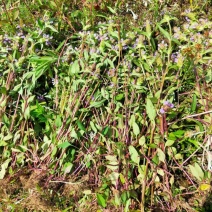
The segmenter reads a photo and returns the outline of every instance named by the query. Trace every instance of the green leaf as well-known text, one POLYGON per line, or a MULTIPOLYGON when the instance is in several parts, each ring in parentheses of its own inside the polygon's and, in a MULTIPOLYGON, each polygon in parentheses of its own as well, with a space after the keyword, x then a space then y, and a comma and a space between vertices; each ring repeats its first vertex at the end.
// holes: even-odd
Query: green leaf
POLYGON ((103 129, 102 133, 104 136, 107 135, 108 131, 109 131, 109 127, 107 126, 103 129))
POLYGON ((150 38, 152 33, 151 28, 150 22, 147 18, 146 23, 146 31, 148 38, 149 40, 150 38))
POLYGON ((191 108, 190 112, 193 113, 196 111, 197 101, 196 94, 193 94, 192 102, 191 107, 191 108))
POLYGON ((22 83, 21 83, 17 85, 13 88, 13 91, 17 92, 18 90, 19 92, 20 87, 21 89, 22 83))
POLYGON ((170 34, 166 31, 158 24, 157 25, 157 26, 160 31, 164 36, 165 37, 170 40, 171 40, 171 38, 170 34))
POLYGON ((123 203, 127 203, 126 202, 129 197, 129 192, 127 191, 123 191, 123 193, 121 195, 121 199, 123 203))
POLYGON ((156 46, 155 41, 153 37, 151 37, 150 40, 150 42, 154 50, 155 52, 156 50, 156 46))
POLYGON ((84 126, 81 121, 77 120, 76 122, 80 130, 84 131, 85 133, 86 129, 84 126))
POLYGON ((119 101, 123 99, 124 98, 124 94, 122 93, 117 95, 116 94, 115 98, 118 102, 119 101))
POLYGON ((78 136, 74 128, 71 130, 71 137, 77 139, 78 139, 78 136))
POLYGON ((150 120, 153 124, 155 123, 156 111, 153 104, 150 99, 147 99, 146 102, 146 111, 148 116, 150 120))
POLYGON ((55 125, 57 128, 61 127, 62 123, 61 118, 58 114, 55 121, 55 125))
POLYGON ((6 94, 7 91, 5 87, 0 87, 0 93, 2 94, 6 94))
POLYGON ((27 121, 30 117, 30 107, 29 106, 25 109, 24 113, 24 117, 27 121))
MULTIPOLYGON (((49 66, 49 62, 47 62, 43 63, 43 64, 38 66, 34 71, 34 79, 35 81, 43 75, 47 70, 49 66)), ((33 83, 35 83, 34 81, 33 83)))
POLYGON ((11 140, 9 139, 13 138, 13 135, 11 134, 7 134, 9 135, 5 136, 3 140, 6 141, 11 140))
POLYGON ((107 7, 112 14, 116 14, 116 11, 112 8, 108 6, 107 7))
POLYGON ((183 158, 182 154, 178 153, 179 154, 174 155, 175 159, 180 160, 178 159, 183 159, 183 158))
POLYGON ((131 160, 137 164, 139 164, 140 160, 140 157, 137 151, 134 146, 130 145, 132 146, 129 146, 129 151, 131 158, 131 160))
POLYGON ((91 102, 90 106, 89 107, 89 108, 94 107, 96 108, 101 107, 106 100, 107 99, 104 99, 98 102, 91 102))
POLYGON ((136 136, 139 135, 140 131, 139 127, 135 121, 133 124, 133 131, 136 136))
POLYGON ((44 26, 45 25, 44 22, 42 22, 40 18, 37 20, 38 25, 42 30, 44 26))
POLYGON ((146 140, 145 136, 142 136, 139 140, 139 145, 144 146, 142 145, 146 144, 146 140))
POLYGON ((49 25, 47 25, 46 28, 48 28, 52 30, 54 32, 58 33, 58 32, 53 26, 49 25))
POLYGON ((7 146, 9 144, 4 141, 5 140, 0 140, 0 147, 3 146, 7 146))
POLYGON ((13 15, 13 21, 15 21, 19 16, 19 10, 14 10, 13 15))
POLYGON ((148 145, 150 148, 157 148, 157 145, 153 143, 148 145))
POLYGON ((57 8, 57 6, 55 2, 54 1, 50 1, 49 3, 52 9, 53 8, 57 8))
POLYGON ((165 162, 165 153, 159 148, 157 149, 157 153, 159 160, 159 161, 164 162, 165 162))
POLYGON ((172 146, 175 141, 173 140, 168 139, 165 144, 165 147, 170 146, 172 146))
POLYGON ((64 175, 65 174, 71 173, 70 172, 74 165, 72 163, 68 162, 64 164, 62 171, 64 171, 64 175))
POLYGON ((97 194, 97 201, 99 205, 105 208, 107 204, 106 205, 106 200, 103 196, 102 194, 97 194))
POLYGON ((72 65, 70 65, 69 69, 69 73, 72 75, 74 75, 78 73, 79 73, 80 69, 80 67, 78 61, 79 60, 75 60, 72 65))
POLYGON ((202 181, 204 177, 204 173, 201 168, 196 162, 193 167, 193 165, 189 165, 190 170, 193 176, 195 177, 200 181, 202 181))
POLYGON ((125 184, 126 180, 125 182, 125 178, 123 174, 121 172, 119 176, 119 177, 122 184, 125 184))
POLYGON ((90 120, 90 125, 92 129, 96 134, 97 132, 97 130, 94 123, 91 121, 90 120))
POLYGON ((180 138, 184 137, 184 135, 185 131, 183 130, 178 130, 172 133, 178 138, 180 138))
POLYGON ((55 52, 59 52, 59 51, 63 46, 65 42, 65 40, 61 42, 55 51, 55 52))
POLYGON ((131 199, 128 199, 126 202, 125 209, 124 207, 124 212, 128 212, 130 207, 131 199))
POLYGON ((68 142, 63 142, 63 143, 58 145, 58 147, 64 149, 72 145, 68 142))
POLYGON ((152 159, 152 160, 157 166, 159 163, 159 159, 157 153, 152 159))
POLYGON ((135 116, 136 115, 132 114, 129 121, 129 124, 132 128, 134 121, 135 123, 135 116))

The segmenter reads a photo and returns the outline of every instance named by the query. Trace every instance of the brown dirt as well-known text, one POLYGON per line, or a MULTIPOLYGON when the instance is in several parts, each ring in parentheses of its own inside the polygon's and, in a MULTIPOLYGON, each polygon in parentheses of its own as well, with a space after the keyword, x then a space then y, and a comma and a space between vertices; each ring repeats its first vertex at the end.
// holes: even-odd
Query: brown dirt
POLYGON ((49 212, 54 211, 59 211, 55 209, 54 210, 54 205, 48 200, 44 198, 44 192, 39 189, 40 186, 44 178, 46 178, 46 173, 37 170, 30 173, 24 174, 20 173, 18 174, 13 177, 9 177, 9 176, 2 180, 0 180, 0 201, 2 205, 2 210, 6 212, 12 210, 10 209, 13 205, 15 208, 14 212, 15 211, 25 211, 23 210, 32 211, 47 211, 49 212))
POLYGON ((48 175, 46 171, 37 170, 29 171, 25 169, 12 176, 8 176, 4 179, 0 181, 0 212, 2 211, 6 212, 13 211, 29 211, 54 212, 58 212, 68 208, 70 208, 66 210, 69 212, 76 211, 90 212, 97 211, 99 207, 98 206, 96 200, 96 195, 88 188, 87 183, 88 177, 86 176, 75 182, 70 179, 65 182, 57 181, 50 181, 46 186, 46 182, 48 178, 48 175), (89 199, 83 199, 83 196, 87 194, 89 199), (62 198, 62 205, 57 206, 62 198), (16 208, 13 210, 12 207, 16 208))

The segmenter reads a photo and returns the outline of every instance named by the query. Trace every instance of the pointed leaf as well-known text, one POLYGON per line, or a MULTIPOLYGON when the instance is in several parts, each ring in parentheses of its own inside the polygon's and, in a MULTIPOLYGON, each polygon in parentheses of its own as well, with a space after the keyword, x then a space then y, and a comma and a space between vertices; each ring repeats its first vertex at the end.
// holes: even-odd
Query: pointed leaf
POLYGON ((189 165, 190 170, 193 176, 196 177, 200 182, 203 178, 204 176, 204 174, 202 170, 198 164, 196 162, 194 166, 193 165, 189 165))
POLYGON ((159 160, 159 161, 164 162, 165 162, 165 153, 159 148, 157 149, 157 153, 159 160))
POLYGON ((97 201, 100 206, 105 207, 106 207, 106 201, 102 194, 97 194, 97 201))
POLYGON ((64 149, 72 145, 68 142, 63 142, 63 143, 58 145, 58 147, 64 149))
POLYGON ((139 127, 135 121, 133 124, 133 131, 136 136, 139 135, 140 131, 139 127))
POLYGON ((150 99, 147 99, 146 106, 146 111, 149 118, 152 123, 155 123, 156 111, 152 102, 150 99))
POLYGON ((4 177, 6 173, 6 169, 8 168, 9 163, 11 160, 12 159, 7 159, 1 166, 0 176, 0 180, 2 180, 4 177))
POLYGON ((158 27, 160 31, 164 36, 165 37, 170 40, 171 40, 171 37, 169 33, 165 30, 158 24, 157 23, 157 27, 158 27))
POLYGON ((76 122, 80 130, 84 131, 85 133, 86 130, 81 121, 77 120, 76 122))
POLYGON ((131 144, 131 146, 129 146, 129 151, 131 158, 131 160, 137 164, 139 164, 140 160, 140 157, 136 149, 135 150, 135 146, 134 148, 131 144))

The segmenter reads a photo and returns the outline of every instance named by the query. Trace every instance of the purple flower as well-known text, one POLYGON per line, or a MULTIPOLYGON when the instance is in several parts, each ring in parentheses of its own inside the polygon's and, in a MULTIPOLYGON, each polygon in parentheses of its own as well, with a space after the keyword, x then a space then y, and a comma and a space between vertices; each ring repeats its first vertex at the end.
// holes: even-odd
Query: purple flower
POLYGON ((51 42, 50 41, 46 41, 46 45, 49 46, 51 45, 51 42))
POLYGON ((176 53, 172 53, 171 58, 174 62, 176 58, 177 60, 178 52, 174 52, 176 53))
POLYGON ((114 77, 115 75, 115 69, 111 69, 108 71, 108 75, 111 77, 114 77))
POLYGON ((175 34, 174 32, 174 38, 179 39, 180 38, 180 34, 176 32, 175 34))
POLYGON ((170 103, 169 101, 165 101, 164 104, 166 106, 171 107, 169 108, 174 108, 174 104, 170 103))
POLYGON ((96 49, 95 48, 91 48, 90 50, 90 54, 92 54, 96 52, 96 49))
POLYGON ((123 46, 123 50, 127 50, 129 47, 127 46, 123 46))
POLYGON ((24 34, 21 32, 20 32, 16 35, 20 37, 24 34))
POLYGON ((162 42, 158 44, 159 49, 164 49, 168 46, 167 43, 166 44, 164 40, 162 40, 162 42))
POLYGON ((190 19, 187 17, 185 17, 186 21, 189 22, 190 22, 190 19))
POLYGON ((169 106, 171 107, 169 108, 174 108, 174 104, 171 103, 169 106))
POLYGON ((191 10, 190 9, 186 9, 185 12, 187 14, 191 12, 191 10))
POLYGON ((161 107, 160 112, 161 114, 165 114, 165 110, 162 108, 161 107))
POLYGON ((113 82, 111 82, 109 86, 112 87, 114 87, 115 86, 113 82))

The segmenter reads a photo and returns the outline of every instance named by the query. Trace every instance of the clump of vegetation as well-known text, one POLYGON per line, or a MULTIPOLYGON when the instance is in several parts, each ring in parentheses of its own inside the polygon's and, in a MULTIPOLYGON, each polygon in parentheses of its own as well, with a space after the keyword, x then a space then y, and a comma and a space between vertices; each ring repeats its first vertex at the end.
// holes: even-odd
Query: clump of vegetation
MULTIPOLYGON (((140 2, 138 8, 128 1, 75 1, 71 6, 69 1, 35 1, 31 4, 15 1, 3 2, 1 6, 0 55, 0 143, 1 161, 0 178, 11 186, 11 191, 2 197, 5 210, 20 210, 19 205, 23 202, 23 207, 27 210, 34 208, 34 203, 28 199, 30 193, 37 201, 41 200, 41 211, 55 209, 78 211, 121 211, 176 211, 209 210, 210 204, 211 177, 212 107, 212 65, 211 61, 212 45, 212 24, 210 10, 206 9, 211 6, 209 0, 198 4, 192 1, 183 6, 180 1, 176 3, 172 2, 146 1, 140 2), (17 193, 23 195, 22 200, 18 199, 17 193)), ((4 191, 4 183, 0 187, 4 191)))

